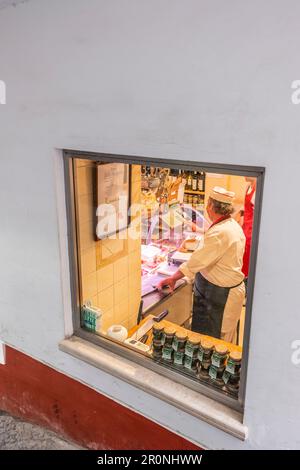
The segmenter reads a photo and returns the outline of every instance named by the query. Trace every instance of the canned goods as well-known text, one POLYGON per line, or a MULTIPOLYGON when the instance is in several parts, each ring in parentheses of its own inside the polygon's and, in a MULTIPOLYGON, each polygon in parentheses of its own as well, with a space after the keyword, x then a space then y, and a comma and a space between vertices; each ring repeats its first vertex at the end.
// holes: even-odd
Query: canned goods
POLYGON ((228 349, 225 345, 219 344, 220 345, 217 344, 211 358, 212 365, 216 367, 222 367, 225 365, 228 355, 228 349))
POLYGON ((241 365, 242 355, 240 352, 236 351, 231 351, 233 352, 230 352, 228 360, 226 366, 226 371, 232 374, 236 374, 240 372, 241 365))
POLYGON ((158 340, 161 341, 163 337, 164 331, 164 326, 159 323, 154 323, 152 327, 153 339, 153 340, 158 341, 158 340))
POLYGON ((168 345, 164 345, 164 347, 162 349, 162 359, 167 362, 171 363, 173 360, 173 352, 174 352, 172 348, 168 345))
POLYGON ((183 352, 184 354, 187 337, 187 335, 186 334, 177 332, 174 337, 172 345, 174 351, 183 352))
POLYGON ((212 341, 208 340, 202 340, 200 346, 198 353, 198 357, 200 361, 200 362, 205 361, 211 361, 211 357, 213 352, 214 345, 212 341))
POLYGON ((162 340, 164 345, 167 346, 172 347, 173 342, 176 331, 175 328, 169 327, 170 328, 165 328, 164 331, 163 340, 162 340))
POLYGON ((191 334, 188 337, 188 338, 185 345, 185 355, 188 356, 192 357, 196 356, 196 358, 198 353, 200 342, 200 341, 198 337, 191 334))
POLYGON ((211 379, 214 384, 220 387, 223 387, 224 383, 223 379, 223 375, 225 368, 225 366, 221 367, 217 367, 213 365, 211 365, 209 369, 209 375, 211 379))
POLYGON ((184 352, 176 351, 174 351, 174 355, 173 356, 174 360, 174 364, 179 365, 183 365, 184 361, 184 356, 185 358, 184 352))
POLYGON ((184 367, 187 369, 195 371, 197 370, 197 366, 198 360, 197 356, 189 356, 185 355, 184 358, 184 367))

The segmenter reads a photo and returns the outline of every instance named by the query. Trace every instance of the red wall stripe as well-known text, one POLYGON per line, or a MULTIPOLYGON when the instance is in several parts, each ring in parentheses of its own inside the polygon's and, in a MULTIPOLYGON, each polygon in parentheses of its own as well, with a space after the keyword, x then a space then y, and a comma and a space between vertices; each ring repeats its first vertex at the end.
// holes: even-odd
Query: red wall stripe
POLYGON ((16 416, 48 428, 90 449, 114 449, 121 450, 130 449, 153 450, 186 450, 199 449, 195 445, 144 417, 128 409, 84 385, 22 353, 6 346, 6 365, 0 365, 0 408, 16 416))

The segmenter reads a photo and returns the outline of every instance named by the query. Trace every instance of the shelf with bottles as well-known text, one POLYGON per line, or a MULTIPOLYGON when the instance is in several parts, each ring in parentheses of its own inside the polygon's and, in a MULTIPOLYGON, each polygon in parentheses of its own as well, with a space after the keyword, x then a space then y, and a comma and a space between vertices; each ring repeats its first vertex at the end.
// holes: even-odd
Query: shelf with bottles
POLYGON ((165 205, 171 206, 175 204, 190 204, 192 207, 200 209, 203 213, 204 208, 206 177, 205 172, 199 171, 187 171, 179 169, 158 168, 148 167, 142 167, 142 202, 147 209, 157 209, 161 210, 165 205))
POLYGON ((184 204, 188 204, 188 205, 196 208, 196 207, 203 211, 204 210, 205 198, 205 194, 206 193, 202 192, 199 194, 198 194, 195 192, 186 192, 185 190, 184 197, 184 201, 183 199, 184 204))
POLYGON ((205 182, 206 176, 204 172, 194 171, 193 172, 189 172, 185 175, 186 177, 185 192, 199 194, 205 194, 205 182))
POLYGON ((195 190, 197 191, 185 189, 184 192, 188 194, 195 195, 203 195, 203 196, 205 195, 205 191, 201 191, 195 190))

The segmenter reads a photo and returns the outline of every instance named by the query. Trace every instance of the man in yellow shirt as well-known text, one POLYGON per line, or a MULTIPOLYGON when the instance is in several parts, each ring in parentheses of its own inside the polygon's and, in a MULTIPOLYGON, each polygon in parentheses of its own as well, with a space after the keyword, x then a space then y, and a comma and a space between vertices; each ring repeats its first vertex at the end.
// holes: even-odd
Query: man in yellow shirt
POLYGON ((189 260, 181 265, 175 274, 161 281, 157 287, 168 286, 173 291, 176 281, 185 276, 190 279, 194 280, 194 295, 192 325, 191 329, 196 332, 233 342, 237 324, 240 317, 245 294, 244 277, 242 272, 243 258, 245 246, 245 238, 242 228, 231 216, 235 194, 220 187, 216 187, 211 191, 207 206, 207 212, 212 224, 204 235, 202 247, 194 251, 189 260))

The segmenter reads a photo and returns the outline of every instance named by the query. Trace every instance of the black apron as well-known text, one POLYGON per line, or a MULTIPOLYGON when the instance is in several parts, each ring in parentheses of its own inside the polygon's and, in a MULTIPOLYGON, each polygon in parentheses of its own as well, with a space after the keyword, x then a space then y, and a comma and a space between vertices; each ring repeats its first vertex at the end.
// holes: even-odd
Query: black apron
MULTIPOLYGON (((194 288, 193 311, 191 330, 200 333, 217 338, 221 338, 221 330, 224 312, 230 289, 237 287, 243 283, 243 280, 237 285, 230 287, 221 287, 213 284, 207 280, 198 272, 195 277, 194 288)), ((223 221, 232 217, 228 215, 221 217, 210 226, 210 228, 223 221)))
POLYGON ((193 307, 193 312, 191 330, 199 333, 217 338, 221 338, 221 330, 224 311, 230 290, 231 289, 239 286, 243 281, 236 285, 231 287, 222 287, 214 285, 203 277, 199 271, 195 277, 193 307))

